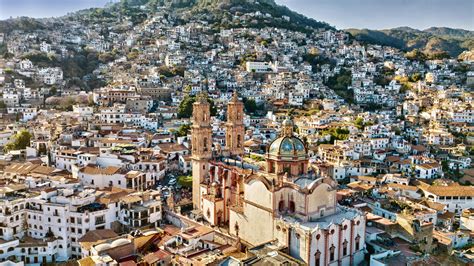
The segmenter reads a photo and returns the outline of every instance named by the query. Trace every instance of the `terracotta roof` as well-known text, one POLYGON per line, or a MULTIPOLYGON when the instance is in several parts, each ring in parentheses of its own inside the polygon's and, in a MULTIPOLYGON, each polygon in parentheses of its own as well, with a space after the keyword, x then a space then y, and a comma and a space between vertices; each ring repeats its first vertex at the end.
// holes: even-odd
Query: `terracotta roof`
POLYGON ((401 158, 398 156, 387 156, 386 160, 390 162, 396 162, 400 161, 401 158))
POLYGON ((94 243, 101 240, 113 238, 119 236, 113 230, 107 229, 103 229, 99 230, 92 230, 88 232, 80 238, 79 237, 78 241, 85 249, 89 249, 94 243))
POLYGON ((423 163, 425 164, 416 165, 425 169, 429 169, 438 168, 441 166, 437 163, 423 163))
POLYGON ((113 230, 107 229, 103 229, 99 230, 93 230, 89 231, 78 240, 78 242, 95 242, 99 240, 107 239, 116 237, 118 236, 113 230))
POLYGON ((141 197, 140 197, 136 195, 129 195, 124 197, 120 200, 126 203, 133 203, 141 201, 141 197))
POLYGON ((354 182, 347 184, 348 187, 353 189, 357 191, 365 191, 370 189, 373 188, 373 185, 364 184, 359 181, 355 181, 357 182, 354 182))
POLYGON ((188 150, 185 145, 174 143, 160 143, 162 144, 157 144, 157 147, 159 147, 159 149, 166 153, 179 152, 179 151, 188 150))
POLYGON ((180 233, 181 236, 186 239, 192 239, 201 236, 203 236, 212 232, 213 232, 213 229, 206 226, 203 226, 199 225, 191 228, 186 229, 185 231, 180 233))
POLYGON ((414 186, 404 185, 402 184, 390 183, 386 185, 387 187, 391 188, 395 188, 403 190, 407 190, 416 191, 418 190, 418 187, 414 186))
POLYGON ((418 152, 422 152, 426 151, 426 149, 423 145, 412 145, 412 149, 415 150, 420 151, 418 152))
POLYGON ((110 166, 109 166, 105 168, 101 168, 89 165, 85 167, 80 169, 80 172, 91 175, 112 175, 117 173, 121 169, 120 167, 110 166))
POLYGON ((368 176, 356 176, 355 178, 360 181, 376 182, 378 179, 376 177, 368 176))
POLYGON ((470 169, 465 169, 461 171, 465 174, 463 175, 466 175, 472 177, 474 177, 474 168, 468 168, 470 169))
POLYGON ((455 217, 455 213, 447 211, 445 213, 438 215, 439 220, 440 219, 445 219, 443 220, 449 219, 453 219, 455 217))
POLYGON ((172 255, 164 250, 159 250, 155 252, 147 254, 143 259, 143 260, 149 264, 152 264, 161 260, 169 256, 171 256, 172 255))
POLYGON ((472 186, 461 186, 457 184, 452 184, 454 185, 446 186, 429 186, 426 190, 429 192, 438 196, 468 196, 473 197, 474 195, 474 187, 472 186))
POLYGON ((121 198, 122 198, 130 194, 130 191, 113 187, 112 188, 110 192, 106 192, 106 195, 103 196, 99 198, 99 202, 105 204, 107 204, 115 202, 119 202, 121 198))
POLYGON ((37 167, 33 170, 30 172, 34 173, 48 175, 52 173, 56 170, 56 168, 45 166, 39 166, 37 167))
POLYGON ((446 205, 441 203, 435 202, 428 200, 426 200, 422 202, 421 203, 430 208, 439 211, 443 211, 446 206, 446 205))
POLYGON ((15 163, 10 165, 5 168, 4 172, 9 172, 18 174, 23 175, 29 174, 31 172, 35 169, 41 165, 29 163, 15 163))

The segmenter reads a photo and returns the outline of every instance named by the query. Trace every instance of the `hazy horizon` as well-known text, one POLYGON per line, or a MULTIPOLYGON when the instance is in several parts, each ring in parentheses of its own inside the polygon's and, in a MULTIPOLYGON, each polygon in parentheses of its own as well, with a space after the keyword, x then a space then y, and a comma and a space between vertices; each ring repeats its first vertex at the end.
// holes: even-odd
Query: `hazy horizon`
MULTIPOLYGON (((281 5, 286 5, 290 9, 317 20, 326 22, 339 29, 354 28, 383 29, 407 26, 413 28, 422 30, 431 27, 440 27, 459 28, 469 30, 474 30, 474 0, 453 0, 449 1, 441 0, 339 0, 274 0, 281 5), (423 16, 412 15, 423 9, 423 16)), ((6 19, 13 17, 25 16, 39 18, 61 16, 71 12, 93 7, 102 7, 112 0, 14 0, 0 0, 0 19, 6 19)))

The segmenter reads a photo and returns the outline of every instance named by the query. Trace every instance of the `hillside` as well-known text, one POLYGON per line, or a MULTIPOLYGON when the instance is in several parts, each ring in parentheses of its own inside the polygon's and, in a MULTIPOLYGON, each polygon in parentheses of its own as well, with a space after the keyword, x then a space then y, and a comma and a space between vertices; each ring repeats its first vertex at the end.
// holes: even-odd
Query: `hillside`
POLYGON ((382 30, 354 29, 347 29, 348 32, 357 40, 369 43, 392 46, 403 50, 410 51, 414 49, 418 49, 429 56, 446 53, 453 57, 456 57, 466 50, 474 49, 474 32, 461 29, 456 29, 441 27, 433 27, 422 31, 406 27, 401 27, 392 29, 382 30))
POLYGON ((284 6, 277 5, 273 0, 264 0, 260 1, 248 0, 196 0, 193 6, 191 6, 193 14, 211 14, 217 17, 224 15, 228 12, 233 15, 243 14, 241 13, 259 12, 262 14, 270 14, 264 18, 256 18, 255 23, 247 25, 238 25, 240 26, 257 27, 272 26, 280 28, 285 28, 297 31, 305 31, 322 28, 325 29, 334 29, 329 24, 312 19, 291 10, 284 6), (282 17, 287 17, 288 20, 282 19, 282 17))
POLYGON ((209 22, 213 25, 220 28, 228 28, 249 27, 258 28, 268 26, 272 27, 285 28, 291 30, 303 32, 307 32, 317 29, 333 29, 330 25, 324 22, 320 22, 290 10, 287 7, 278 5, 272 0, 263 0, 259 1, 251 0, 122 0, 103 9, 99 8, 82 11, 76 14, 85 15, 96 20, 107 20, 116 19, 120 16, 123 15, 132 17, 134 22, 139 23, 143 21, 148 17, 152 16, 154 11, 158 10, 163 7, 167 8, 171 10, 170 15, 178 18, 184 22, 195 20, 205 20, 209 22), (260 13, 260 16, 255 16, 251 23, 244 24, 237 18, 243 13, 260 13))

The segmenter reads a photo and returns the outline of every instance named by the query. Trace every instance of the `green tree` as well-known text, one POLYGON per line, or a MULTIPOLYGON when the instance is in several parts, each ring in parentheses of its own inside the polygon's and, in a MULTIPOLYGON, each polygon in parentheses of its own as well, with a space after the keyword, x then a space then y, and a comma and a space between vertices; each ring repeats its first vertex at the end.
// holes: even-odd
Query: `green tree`
POLYGON ((30 145, 30 141, 32 136, 30 132, 28 130, 24 129, 20 131, 17 134, 12 137, 12 141, 6 144, 4 148, 5 151, 17 150, 24 149, 30 145))
POLYGON ((244 107, 247 113, 253 113, 257 111, 258 107, 254 99, 249 99, 245 98, 243 99, 244 103, 244 107))
POLYGON ((360 129, 364 129, 364 122, 363 118, 359 117, 354 121, 355 126, 359 129, 362 130, 360 129))
MULTIPOLYGON (((195 97, 193 96, 187 95, 180 104, 178 108, 178 118, 189 118, 192 116, 193 108, 193 104, 195 101, 195 97)), ((213 101, 209 98, 207 99, 210 104, 210 106, 211 116, 215 116, 217 113, 217 109, 213 101)))
POLYGON ((352 74, 350 70, 348 70, 342 69, 339 74, 329 78, 328 79, 325 83, 326 86, 335 91, 335 93, 341 97, 349 103, 352 103, 354 100, 353 90, 352 89, 348 89, 348 86, 350 86, 352 82, 352 74))
POLYGON ((52 95, 53 96, 57 94, 57 89, 54 85, 53 87, 51 87, 49 95, 52 95))
POLYGON ((187 118, 191 117, 193 109, 193 104, 195 101, 195 97, 191 96, 185 96, 183 100, 180 104, 178 108, 178 118, 187 118))
POLYGON ((427 56, 421 51, 418 49, 413 49, 413 50, 409 52, 405 55, 407 59, 411 60, 415 60, 418 61, 423 62, 427 60, 427 56))
POLYGON ((176 132, 176 136, 178 137, 187 136, 191 128, 190 124, 184 124, 180 126, 176 132))
POLYGON ((417 73, 412 74, 410 77, 410 81, 413 82, 419 82, 417 81, 421 80, 422 77, 420 73, 417 72, 417 73))

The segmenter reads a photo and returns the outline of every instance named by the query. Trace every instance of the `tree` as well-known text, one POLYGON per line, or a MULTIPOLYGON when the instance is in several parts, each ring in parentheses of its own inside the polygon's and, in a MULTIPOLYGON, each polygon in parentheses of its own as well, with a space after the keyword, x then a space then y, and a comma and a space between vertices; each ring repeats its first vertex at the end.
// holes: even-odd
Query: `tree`
POLYGON ((50 90, 49 95, 52 95, 53 96, 57 94, 57 88, 54 86, 52 86, 50 90))
POLYGON ((364 119, 360 117, 358 117, 354 122, 355 126, 359 129, 362 130, 360 129, 364 129, 364 119))
POLYGON ((249 99, 245 98, 243 99, 244 103, 244 107, 247 113, 253 113, 257 111, 258 107, 254 99, 249 99))
MULTIPOLYGON (((192 116, 193 108, 193 103, 195 102, 195 98, 196 97, 187 95, 180 104, 178 108, 178 118, 189 118, 192 116)), ((209 98, 207 99, 210 104, 210 108, 211 116, 215 116, 217 113, 217 109, 213 101, 209 98)))
POLYGON ((406 54, 406 58, 410 60, 414 60, 418 61, 423 62, 427 60, 427 56, 421 51, 418 49, 413 49, 413 50, 407 53, 406 54))
POLYGON ((176 132, 176 136, 179 137, 187 136, 189 132, 191 127, 190 128, 190 124, 184 124, 180 126, 176 132))
POLYGON ((192 116, 193 106, 194 101, 195 103, 195 98, 192 96, 185 96, 183 100, 180 104, 178 108, 178 118, 188 118, 192 116))
POLYGON ((18 150, 24 149, 30 145, 30 141, 32 136, 30 132, 28 130, 24 129, 20 131, 17 134, 12 137, 12 141, 6 144, 4 148, 5 151, 18 150))
POLYGON ((410 77, 410 81, 413 82, 419 82, 417 81, 421 80, 422 77, 420 73, 417 72, 417 73, 412 74, 410 77))
POLYGON ((325 85, 329 87, 330 89, 334 90, 334 92, 345 100, 349 103, 353 103, 354 99, 353 89, 348 89, 348 86, 350 86, 352 82, 352 74, 350 70, 342 69, 339 74, 329 78, 328 79, 325 83, 325 85))

